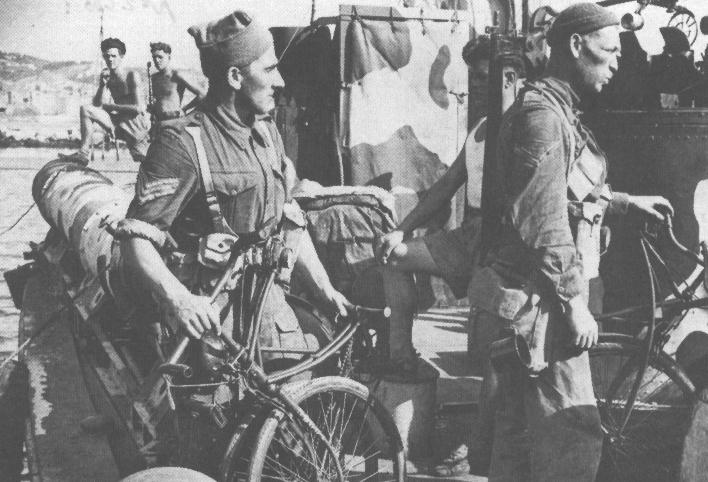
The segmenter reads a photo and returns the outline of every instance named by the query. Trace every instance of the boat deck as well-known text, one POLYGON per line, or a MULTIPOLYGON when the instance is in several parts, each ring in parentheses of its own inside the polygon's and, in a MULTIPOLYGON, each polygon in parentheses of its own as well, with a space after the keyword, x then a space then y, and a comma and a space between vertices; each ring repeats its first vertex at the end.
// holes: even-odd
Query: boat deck
POLYGON ((51 323, 29 346, 22 357, 29 369, 30 385, 29 398, 33 415, 28 425, 28 465, 30 481, 110 481, 120 479, 106 435, 87 434, 79 425, 81 420, 96 413, 92 404, 83 378, 69 324, 70 318, 61 310, 61 294, 55 279, 37 274, 29 279, 26 289, 21 313, 19 337, 20 343, 46 323, 51 323))

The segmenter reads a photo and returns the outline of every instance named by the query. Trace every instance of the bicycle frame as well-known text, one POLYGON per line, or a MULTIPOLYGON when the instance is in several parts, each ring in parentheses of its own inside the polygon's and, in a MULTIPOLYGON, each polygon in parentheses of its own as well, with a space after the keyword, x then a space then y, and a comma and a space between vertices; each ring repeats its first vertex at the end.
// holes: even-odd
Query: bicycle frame
MULTIPOLYGON (((708 306, 708 298, 693 299, 695 292, 705 280, 705 264, 704 259, 684 246, 675 238, 671 218, 667 217, 664 228, 671 244, 681 253, 702 267, 701 271, 695 280, 682 291, 672 278, 669 268, 649 238, 657 235, 646 226, 640 233, 640 242, 646 265, 649 278, 650 304, 627 308, 611 313, 604 314, 597 317, 597 321, 635 321, 646 316, 648 310, 649 316, 648 326, 633 338, 642 340, 645 348, 638 355, 627 362, 626 366, 621 368, 619 373, 630 368, 637 368, 637 374, 629 393, 618 433, 621 436, 628 423, 635 404, 637 395, 645 373, 653 358, 658 357, 669 340, 671 331, 678 326, 688 309, 708 306), (652 257, 662 270, 675 298, 657 302, 657 291, 659 287, 659 280, 652 259, 652 257), (657 311, 661 308, 662 317, 657 319, 657 311), (667 317, 663 317, 664 310, 672 313, 667 317)), ((608 391, 611 397, 618 389, 623 377, 619 375, 613 382, 608 391)), ((600 338, 609 339, 620 334, 603 333, 600 338)), ((701 251, 706 252, 704 243, 701 251)))
MULTIPOLYGON (((232 253, 223 274, 216 284, 209 301, 214 303, 219 295, 230 286, 236 286, 240 276, 242 292, 241 317, 245 316, 243 304, 249 303, 256 307, 247 315, 248 334, 244 345, 233 339, 228 333, 222 332, 221 337, 230 356, 228 362, 223 365, 222 372, 233 380, 243 379, 246 389, 270 406, 281 408, 285 414, 312 432, 322 443, 334 461, 339 477, 343 481, 343 470, 335 448, 304 411, 281 390, 282 383, 291 377, 316 367, 338 352, 354 335, 362 325, 361 315, 373 314, 389 318, 390 308, 379 309, 354 306, 346 324, 330 342, 314 353, 296 350, 283 350, 289 352, 299 352, 307 355, 292 367, 267 374, 259 363, 258 336, 260 329, 266 300, 280 269, 292 267, 292 254, 287 248, 283 249, 276 263, 263 263, 263 255, 249 250, 261 248, 266 251, 272 248, 268 240, 257 243, 248 242, 252 239, 247 237, 236 242, 232 248, 232 253), (247 287, 243 278, 249 267, 255 269, 247 287), (245 297, 245 291, 256 291, 255 297, 245 297), (258 275, 266 277, 258 288, 258 275)), ((158 368, 158 372, 164 376, 180 375, 186 378, 191 377, 191 367, 179 363, 191 340, 187 335, 181 335, 176 346, 165 363, 158 368)), ((254 416, 252 410, 245 418, 252 420, 254 416)), ((309 439, 300 434, 303 441, 309 439)), ((309 447, 313 452, 315 447, 309 447)))

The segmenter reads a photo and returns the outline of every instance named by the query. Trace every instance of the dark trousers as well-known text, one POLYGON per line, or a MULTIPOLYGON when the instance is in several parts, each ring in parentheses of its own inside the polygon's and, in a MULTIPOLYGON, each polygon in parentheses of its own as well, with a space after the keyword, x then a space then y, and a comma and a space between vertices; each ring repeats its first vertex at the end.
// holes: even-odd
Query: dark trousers
MULTIPOLYGON (((553 362, 536 377, 531 377, 519 364, 500 368, 500 391, 494 425, 494 437, 489 482, 594 482, 600 460, 603 440, 599 414, 593 391, 588 353, 584 352, 577 356, 572 356, 553 362)), ((480 317, 489 317, 498 323, 505 323, 491 314, 481 313, 480 317)))

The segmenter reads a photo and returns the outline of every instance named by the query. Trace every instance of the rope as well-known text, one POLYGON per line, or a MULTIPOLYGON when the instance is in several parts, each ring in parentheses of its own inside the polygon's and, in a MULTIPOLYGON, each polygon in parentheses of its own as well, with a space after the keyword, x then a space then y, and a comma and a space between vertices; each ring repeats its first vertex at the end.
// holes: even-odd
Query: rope
POLYGON ((29 213, 36 205, 36 203, 32 203, 29 207, 12 225, 1 232, 0 233, 0 237, 1 237, 8 233, 18 225, 29 213))

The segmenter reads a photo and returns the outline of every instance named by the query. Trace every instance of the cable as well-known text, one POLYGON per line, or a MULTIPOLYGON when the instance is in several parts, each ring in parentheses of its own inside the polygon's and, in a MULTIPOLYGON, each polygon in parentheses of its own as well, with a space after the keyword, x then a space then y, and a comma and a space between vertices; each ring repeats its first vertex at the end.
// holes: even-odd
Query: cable
POLYGON ((23 218, 27 216, 32 209, 37 205, 33 202, 30 206, 12 225, 1 232, 0 233, 0 237, 6 234, 16 227, 22 220, 23 218))

